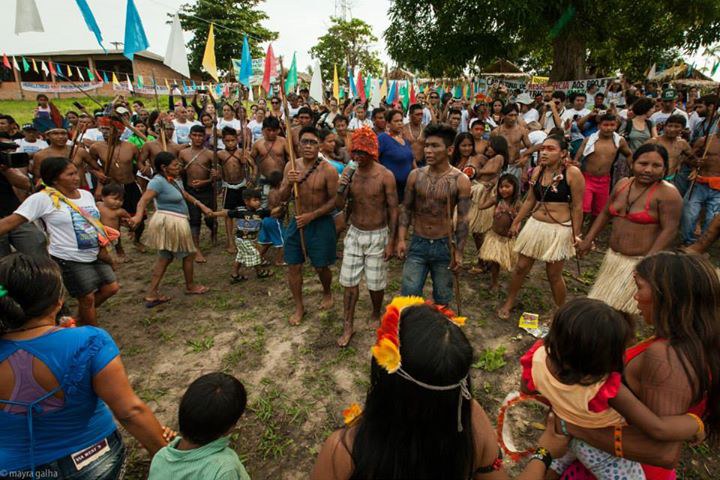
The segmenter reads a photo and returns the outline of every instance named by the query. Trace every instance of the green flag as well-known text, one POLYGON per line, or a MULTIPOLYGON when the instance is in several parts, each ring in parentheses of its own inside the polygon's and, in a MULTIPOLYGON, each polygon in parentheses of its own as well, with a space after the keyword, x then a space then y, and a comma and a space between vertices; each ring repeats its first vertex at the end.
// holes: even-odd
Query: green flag
POLYGON ((286 77, 285 86, 285 94, 287 94, 294 91, 298 83, 298 79, 296 63, 296 56, 294 52, 291 65, 286 77))
POLYGON ((23 70, 24 72, 28 72, 30 70, 30 66, 25 57, 22 57, 23 70))
POLYGON ((409 103, 409 96, 408 91, 407 82, 403 82, 399 89, 400 97, 401 102, 404 108, 406 109, 409 103))
POLYGON ((720 62, 716 61, 713 66, 711 72, 711 76, 713 76, 715 75, 717 71, 719 66, 720 66, 720 62))
POLYGON ((371 90, 372 76, 368 75, 364 82, 365 92, 366 98, 370 98, 371 90))
POLYGON ((144 84, 143 80, 142 75, 138 74, 137 77, 137 85, 140 89, 144 88, 144 84))
POLYGON ((344 88, 340 88, 339 91, 339 99, 344 99, 345 95, 345 90, 344 88))
POLYGON ((87 69, 87 73, 90 81, 94 81, 95 80, 95 76, 92 71, 88 68, 87 69))

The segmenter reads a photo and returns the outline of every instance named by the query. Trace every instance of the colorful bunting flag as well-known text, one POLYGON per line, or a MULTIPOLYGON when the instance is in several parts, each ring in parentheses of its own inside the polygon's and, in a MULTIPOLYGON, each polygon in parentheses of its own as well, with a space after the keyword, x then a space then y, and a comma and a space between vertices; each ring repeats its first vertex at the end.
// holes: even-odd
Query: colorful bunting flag
POLYGON ((88 78, 90 81, 94 81, 95 80, 95 76, 92 70, 89 67, 85 70, 87 70, 88 78))
POLYGON ((238 81, 246 86, 246 87, 251 88, 250 81, 252 74, 252 61, 251 57, 249 44, 247 35, 244 35, 242 53, 240 69, 238 73, 238 81))
POLYGON ((364 83, 365 91, 366 98, 370 98, 371 89, 372 83, 372 76, 368 74, 368 77, 364 79, 364 83))
POLYGON ((133 61, 134 54, 148 49, 149 45, 140 17, 133 0, 127 0, 124 44, 123 55, 133 61))
POLYGON ((285 84, 285 93, 286 95, 290 92, 295 90, 297 86, 298 82, 298 78, 296 60, 296 55, 294 51, 293 57, 289 71, 287 72, 285 84))
POLYGON ((24 56, 22 57, 23 69, 24 72, 28 72, 30 68, 29 64, 24 56))
POLYGON ((8 58, 6 54, 4 52, 3 54, 3 66, 9 69, 12 69, 12 67, 8 58))
POLYGON ((33 57, 32 62, 33 70, 35 73, 39 73, 37 65, 35 60, 33 57))
POLYGON ((47 67, 44 61, 41 61, 41 70, 42 70, 46 77, 50 75, 50 72, 47 67))
POLYGON ((206 44, 202 61, 202 65, 207 73, 213 78, 217 81, 218 77, 216 62, 215 51, 214 26, 211 22, 209 30, 206 44))
POLYGON ((182 28, 178 14, 176 12, 173 16, 172 25, 165 56, 163 62, 165 65, 186 77, 190 76, 186 50, 182 32, 182 28))
POLYGON ((170 90, 171 90, 167 78, 165 78, 165 85, 169 93, 171 93, 170 90))
POLYGON ((66 64, 67 76, 68 78, 72 77, 72 73, 69 63, 67 66, 66 64))
POLYGON ((102 74, 102 78, 104 83, 109 83, 108 78, 105 71, 103 71, 102 74))
POLYGON ((262 84, 262 88, 267 94, 271 94, 271 81, 272 77, 276 75, 277 68, 277 64, 272 47, 271 43, 268 47, 265 59, 264 66, 264 70, 262 84))
POLYGON ((138 74, 137 77, 137 85, 140 89, 144 88, 144 83, 142 75, 138 74))
POLYGON ((310 97, 314 99, 317 102, 322 103, 324 99, 324 92, 322 76, 320 61, 316 60, 313 66, 313 72, 310 86, 309 91, 310 97))
POLYGON ((354 98, 358 96, 358 92, 356 88, 355 81, 353 77, 353 73, 349 66, 348 67, 348 76, 349 94, 354 98))
POLYGON ((116 76, 115 72, 112 72, 112 81, 113 85, 115 85, 119 86, 120 84, 117 77, 116 76))
POLYGON ((126 79, 127 87, 130 92, 134 92, 134 89, 131 81, 128 74, 126 74, 126 79))
POLYGON ((335 100, 339 100, 340 96, 339 91, 339 82, 337 70, 337 66, 338 65, 334 64, 333 83, 333 96, 335 100))
POLYGON ((51 75, 57 76, 57 71, 55 67, 51 61, 48 62, 48 63, 51 75))
POLYGON ((410 104, 415 104, 416 102, 416 95, 414 83, 413 81, 410 85, 410 91, 409 98, 410 104))
POLYGON ((361 70, 359 68, 358 70, 357 79, 355 84, 359 97, 363 103, 367 100, 366 93, 364 82, 364 81, 361 70))
POLYGON ((13 59, 12 64, 16 71, 17 69, 18 73, 20 70, 20 68, 18 64, 15 56, 13 56, 13 59))
POLYGON ((392 81, 391 85, 390 85, 388 94, 385 102, 391 105, 394 104, 397 99, 398 93, 397 87, 397 83, 396 81, 392 81))
POLYGON ((76 69, 78 76, 80 79, 80 80, 84 82, 85 80, 85 79, 80 68, 81 67, 76 67, 76 69))

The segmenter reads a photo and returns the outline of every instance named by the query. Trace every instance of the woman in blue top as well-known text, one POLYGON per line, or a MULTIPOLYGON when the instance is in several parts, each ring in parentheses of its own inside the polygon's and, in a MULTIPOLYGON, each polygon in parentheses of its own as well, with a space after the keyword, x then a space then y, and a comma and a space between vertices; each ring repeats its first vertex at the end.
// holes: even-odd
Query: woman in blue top
POLYGON ((161 426, 146 404, 139 399, 131 387, 120 358, 118 348, 108 333, 98 328, 90 326, 63 328, 56 326, 56 317, 63 304, 64 288, 59 267, 51 259, 16 253, 0 259, 0 426, 0 476, 31 478, 31 472, 43 472, 44 478, 101 479, 116 479, 124 468, 125 449, 113 419, 113 415, 152 455, 166 444, 161 426))
POLYGON ((412 150, 409 142, 404 139, 403 134, 403 114, 400 110, 392 109, 387 112, 386 116, 388 129, 388 133, 383 133, 378 136, 379 150, 379 162, 393 173, 396 181, 397 190, 400 202, 402 202, 407 179, 411 171, 415 166, 412 150))
POLYGON ((152 272, 150 287, 144 300, 147 308, 152 308, 172 299, 159 293, 159 285, 169 264, 176 258, 182 260, 187 294, 205 294, 209 288, 193 282, 195 249, 189 224, 187 202, 197 206, 206 216, 214 213, 210 209, 186 192, 180 180, 181 169, 180 164, 175 155, 169 152, 161 152, 155 158, 154 164, 156 174, 149 183, 145 192, 138 203, 136 215, 129 221, 134 225, 141 222, 148 203, 154 199, 156 210, 148 225, 146 233, 146 245, 158 250, 158 258, 152 272))

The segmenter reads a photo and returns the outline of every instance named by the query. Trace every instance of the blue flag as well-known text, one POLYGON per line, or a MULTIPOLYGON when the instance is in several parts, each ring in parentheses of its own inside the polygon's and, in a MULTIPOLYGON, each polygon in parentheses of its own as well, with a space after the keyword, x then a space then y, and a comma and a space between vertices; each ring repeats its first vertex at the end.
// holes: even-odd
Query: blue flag
POLYGON ((243 84, 247 87, 250 87, 250 81, 252 74, 252 62, 248 40, 247 34, 244 36, 241 61, 240 70, 238 76, 238 81, 243 84))
POLYGON ((197 90, 197 86, 195 81, 193 80, 191 80, 191 88, 193 91, 197 90))
POLYGON ((355 83, 353 76, 352 70, 348 67, 348 75, 350 91, 352 97, 357 97, 358 95, 357 89, 355 83))
POLYGON ((128 59, 133 60, 134 54, 148 49, 149 45, 141 20, 136 8, 133 0, 128 0, 126 14, 125 34, 124 43, 124 54, 128 59))
POLYGON ((392 81, 389 91, 387 96, 386 103, 392 105, 398 97, 397 83, 396 81, 392 81))
POLYGON ((91 10, 86 0, 75 0, 82 14, 86 24, 89 29, 93 32, 95 36, 97 41, 103 50, 106 52, 105 48, 102 43, 102 35, 98 25, 91 10))
POLYGON ((183 92, 186 93, 187 93, 189 89, 185 81, 186 80, 182 80, 183 92))
POLYGON ((109 83, 108 78, 105 71, 103 71, 102 74, 102 76, 104 83, 109 83))

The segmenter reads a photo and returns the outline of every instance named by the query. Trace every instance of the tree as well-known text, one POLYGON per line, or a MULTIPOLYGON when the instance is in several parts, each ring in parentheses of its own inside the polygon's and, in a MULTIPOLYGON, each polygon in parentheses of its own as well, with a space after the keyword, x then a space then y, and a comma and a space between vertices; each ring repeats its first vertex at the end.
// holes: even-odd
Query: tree
POLYGON ((381 73, 382 66, 377 52, 371 49, 371 45, 378 40, 373 34, 371 26, 361 20, 356 18, 346 21, 337 17, 331 17, 332 24, 325 35, 320 37, 317 44, 310 49, 310 54, 320 61, 323 79, 333 79, 333 65, 338 65, 338 74, 341 79, 347 75, 344 67, 349 66, 354 69, 358 65, 364 74, 368 73, 378 77, 381 73))
POLYGON ((202 0, 192 4, 183 4, 180 10, 179 17, 183 30, 193 32, 193 38, 188 44, 190 70, 199 72, 208 36, 209 25, 205 20, 215 23, 214 29, 216 62, 219 70, 228 72, 232 65, 231 58, 241 58, 243 33, 248 35, 252 58, 258 58, 263 57, 265 53, 259 46, 263 42, 277 39, 277 32, 271 31, 261 26, 261 22, 269 17, 263 12, 256 8, 263 0, 216 0, 208 1, 202 0))
POLYGON ((611 74, 620 69, 629 76, 636 77, 659 58, 667 56, 668 51, 681 49, 691 51, 720 39, 720 2, 713 0, 565 0, 554 2, 527 2, 523 0, 485 0, 479 3, 462 0, 395 0, 389 10, 391 24, 384 34, 390 56, 407 68, 427 69, 433 76, 457 75, 467 67, 481 68, 498 58, 505 58, 523 64, 532 64, 536 69, 549 68, 551 80, 567 80, 585 78, 588 67, 595 73, 611 74))

